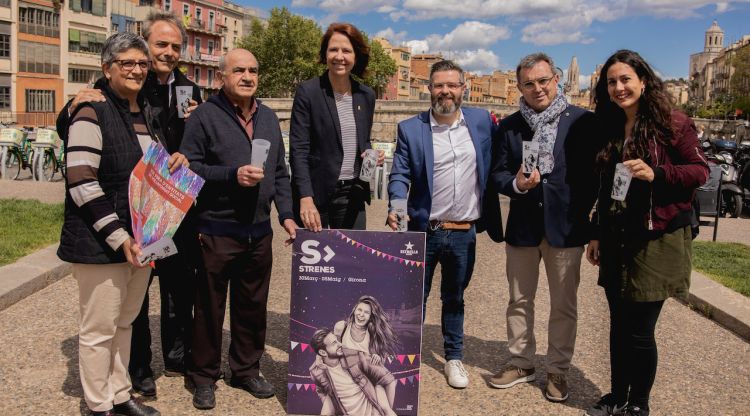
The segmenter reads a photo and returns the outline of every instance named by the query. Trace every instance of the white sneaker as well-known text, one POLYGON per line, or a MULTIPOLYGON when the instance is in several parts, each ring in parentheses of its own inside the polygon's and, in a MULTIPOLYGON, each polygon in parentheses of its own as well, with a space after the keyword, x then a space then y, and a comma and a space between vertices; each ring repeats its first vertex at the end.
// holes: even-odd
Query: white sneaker
POLYGON ((461 360, 450 360, 445 363, 444 372, 447 378, 448 384, 452 387, 460 389, 467 387, 468 383, 469 383, 468 374, 463 365, 461 360))

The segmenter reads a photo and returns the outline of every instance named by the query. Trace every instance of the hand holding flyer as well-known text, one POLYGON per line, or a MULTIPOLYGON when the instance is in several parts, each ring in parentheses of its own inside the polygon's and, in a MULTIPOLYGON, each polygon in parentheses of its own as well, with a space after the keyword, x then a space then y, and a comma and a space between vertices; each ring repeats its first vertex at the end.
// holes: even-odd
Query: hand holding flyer
POLYGON ((141 263, 167 257, 177 252, 171 239, 197 196, 205 181, 199 176, 185 167, 181 167, 171 174, 168 167, 169 153, 157 142, 153 142, 148 149, 131 174, 129 186, 129 199, 133 232, 135 240, 142 248, 141 263))

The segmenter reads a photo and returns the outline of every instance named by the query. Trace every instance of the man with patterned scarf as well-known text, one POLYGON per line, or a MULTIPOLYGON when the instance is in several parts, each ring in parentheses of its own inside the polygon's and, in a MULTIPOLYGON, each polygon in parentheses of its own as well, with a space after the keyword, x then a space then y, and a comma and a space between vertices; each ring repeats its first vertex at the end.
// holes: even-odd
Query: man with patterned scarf
POLYGON ((596 197, 599 182, 593 172, 595 156, 601 147, 597 142, 593 113, 571 105, 558 90, 559 76, 550 57, 542 52, 523 57, 517 68, 518 87, 521 93, 520 110, 502 121, 494 138, 492 178, 499 191, 511 199, 505 238, 507 259, 506 272, 509 285, 509 305, 507 311, 508 345, 511 358, 507 366, 490 380, 490 385, 497 388, 509 388, 517 384, 535 380, 534 300, 538 283, 540 260, 544 260, 550 295, 550 312, 548 332, 546 399, 559 403, 569 398, 566 377, 574 351, 577 326, 577 290, 580 278, 580 264, 585 245, 589 240, 590 222, 589 215, 596 197), (524 141, 538 142, 537 168, 525 175, 522 163, 524 141))

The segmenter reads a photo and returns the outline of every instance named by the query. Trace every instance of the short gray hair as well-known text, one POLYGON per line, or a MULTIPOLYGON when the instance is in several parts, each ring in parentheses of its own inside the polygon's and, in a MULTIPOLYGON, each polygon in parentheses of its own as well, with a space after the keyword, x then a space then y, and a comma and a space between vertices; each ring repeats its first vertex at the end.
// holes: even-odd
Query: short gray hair
POLYGON ((555 67, 553 60, 546 54, 541 52, 537 52, 526 56, 522 58, 517 67, 516 70, 517 81, 520 82, 520 73, 522 69, 530 69, 538 63, 543 61, 548 63, 555 76, 556 72, 555 67))
POLYGON ((450 60, 443 60, 433 64, 430 70, 430 84, 432 84, 432 77, 435 72, 454 71, 459 73, 460 80, 461 84, 465 82, 464 71, 459 65, 454 62, 450 60))
POLYGON ((142 37, 147 40, 149 38, 153 24, 161 21, 169 23, 175 26, 180 33, 183 44, 187 39, 187 34, 182 20, 173 13, 160 10, 152 11, 147 16, 142 29, 142 37))
POLYGON ((149 56, 149 52, 148 47, 143 38, 136 34, 127 32, 119 32, 110 36, 104 43, 101 55, 102 64, 110 65, 117 59, 117 55, 131 49, 136 49, 142 52, 147 56, 149 56))

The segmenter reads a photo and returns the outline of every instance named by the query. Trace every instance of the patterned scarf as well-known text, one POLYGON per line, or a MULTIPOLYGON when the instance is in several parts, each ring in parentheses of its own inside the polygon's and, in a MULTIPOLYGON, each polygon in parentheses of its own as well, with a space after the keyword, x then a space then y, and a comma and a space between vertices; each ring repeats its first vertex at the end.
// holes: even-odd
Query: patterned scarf
POLYGON ((538 167, 541 174, 548 174, 554 169, 554 158, 553 153, 560 117, 567 107, 568 104, 563 94, 558 93, 548 108, 540 113, 529 107, 522 97, 520 101, 520 110, 523 117, 534 133, 532 140, 539 142, 538 167))

